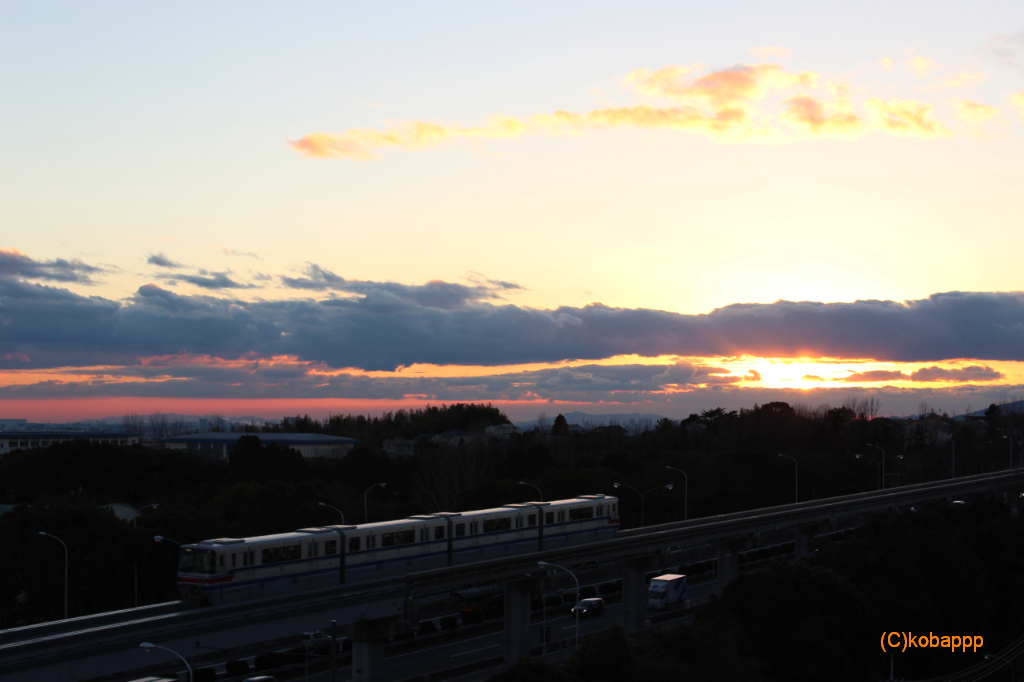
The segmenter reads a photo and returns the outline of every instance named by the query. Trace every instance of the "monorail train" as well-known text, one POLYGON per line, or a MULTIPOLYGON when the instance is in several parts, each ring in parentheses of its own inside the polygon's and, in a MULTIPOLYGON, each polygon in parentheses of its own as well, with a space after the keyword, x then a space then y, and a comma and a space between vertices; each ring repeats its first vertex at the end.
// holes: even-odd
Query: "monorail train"
POLYGON ((613 539, 619 527, 617 498, 601 495, 583 495, 573 499, 511 504, 498 508, 458 513, 439 513, 413 516, 405 519, 351 526, 326 526, 300 529, 294 532, 247 538, 218 538, 183 546, 179 553, 178 586, 184 599, 203 599, 213 604, 244 601, 370 580, 585 543, 613 539))

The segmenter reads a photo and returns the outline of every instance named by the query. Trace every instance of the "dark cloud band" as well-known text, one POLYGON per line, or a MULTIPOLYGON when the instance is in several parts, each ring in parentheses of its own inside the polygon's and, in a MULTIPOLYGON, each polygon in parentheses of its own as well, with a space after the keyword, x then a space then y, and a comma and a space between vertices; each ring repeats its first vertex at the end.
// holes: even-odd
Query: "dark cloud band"
POLYGON ((690 315, 656 310, 613 308, 598 304, 545 310, 486 302, 468 286, 440 282, 417 286, 360 281, 347 298, 251 302, 200 295, 183 296, 151 284, 143 286, 126 302, 83 296, 58 288, 0 276, 0 351, 31 361, 0 360, 0 366, 33 367, 64 366, 89 363, 132 364, 144 357, 184 353, 226 358, 287 355, 337 368, 389 369, 413 363, 495 365, 605 358, 625 354, 644 355, 874 358, 887 361, 926 362, 963 358, 986 360, 1024 360, 1024 293, 945 293, 910 302, 860 301, 845 303, 787 302, 731 305, 706 314, 690 315))

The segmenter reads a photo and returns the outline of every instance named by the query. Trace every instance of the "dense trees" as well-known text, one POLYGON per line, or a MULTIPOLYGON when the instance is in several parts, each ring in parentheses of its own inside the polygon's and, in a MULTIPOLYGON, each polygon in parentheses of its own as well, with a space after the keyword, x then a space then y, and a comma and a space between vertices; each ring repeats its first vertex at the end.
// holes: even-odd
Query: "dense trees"
MULTIPOLYGON (((640 497, 630 490, 611 487, 617 481, 642 491, 674 482, 675 489, 648 495, 644 512, 648 524, 683 518, 685 490, 679 468, 688 474, 690 517, 789 502, 793 494, 793 464, 776 456, 781 452, 799 460, 801 500, 876 488, 878 448, 865 449, 870 442, 903 459, 888 460, 888 485, 949 477, 952 463, 950 436, 956 444, 957 475, 1007 467, 1011 433, 1019 454, 1021 415, 991 409, 985 419, 965 423, 933 415, 913 423, 868 417, 874 407, 853 402, 841 407, 801 408, 778 402, 732 412, 715 407, 678 422, 660 420, 652 429, 632 435, 618 425, 583 431, 549 425, 501 440, 484 436, 485 427, 509 422, 494 406, 460 404, 389 413, 380 417, 334 416, 322 422, 303 416, 285 419, 274 430, 322 431, 361 439, 342 460, 305 460, 296 452, 259 441, 260 432, 244 435, 228 461, 213 461, 186 452, 74 442, 0 457, 0 504, 23 504, 0 519, 0 545, 18 550, 0 552, 0 625, 54 616, 62 598, 60 547, 37 534, 41 529, 67 539, 71 551, 72 613, 132 605, 136 562, 142 602, 174 598, 174 547, 153 543, 153 534, 189 543, 210 537, 255 535, 339 522, 338 513, 317 503, 338 507, 350 523, 363 519, 363 492, 371 485, 387 482, 368 496, 373 519, 400 518, 411 514, 484 508, 537 499, 535 485, 547 501, 590 493, 618 494, 623 525, 634 526, 640 522, 640 497), (447 444, 418 439, 411 456, 390 457, 381 450, 383 439, 442 433, 453 429, 470 435, 447 444), (115 502, 160 506, 142 513, 134 529, 100 507, 115 502), (85 569, 96 561, 118 564, 106 574, 85 569)), ((1019 568, 1013 546, 1003 543, 992 556, 1019 568)), ((867 553, 849 557, 851 566, 861 566, 867 553)))

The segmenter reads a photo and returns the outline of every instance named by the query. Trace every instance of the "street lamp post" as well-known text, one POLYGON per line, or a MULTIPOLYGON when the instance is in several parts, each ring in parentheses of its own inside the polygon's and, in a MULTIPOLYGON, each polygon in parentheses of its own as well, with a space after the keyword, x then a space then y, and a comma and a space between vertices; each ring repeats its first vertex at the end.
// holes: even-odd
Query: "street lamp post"
POLYGON ((64 620, 68 620, 68 581, 69 557, 67 545, 59 538, 48 533, 40 531, 38 535, 49 537, 58 541, 63 546, 65 554, 64 588, 64 620))
POLYGON ((798 463, 796 459, 790 456, 780 454, 777 456, 789 459, 794 462, 795 470, 795 502, 799 503, 798 473, 798 463))
POLYGON ((180 659, 185 664, 188 671, 189 678, 188 678, 187 682, 191 682, 194 678, 192 668, 188 661, 181 655, 169 648, 147 642, 143 642, 139 646, 147 652, 154 648, 163 650, 168 652, 180 659))
POLYGON ((666 469, 672 470, 681 473, 684 477, 684 521, 688 520, 688 476, 683 470, 670 466, 666 466, 666 469))
POLYGON ((322 507, 330 508, 336 512, 341 516, 342 521, 342 525, 345 525, 345 521, 343 512, 338 508, 320 501, 318 505, 322 507))
POLYGON ((386 482, 384 483, 375 484, 367 488, 364 492, 364 523, 368 523, 368 500, 367 496, 368 492, 374 488, 379 487, 386 487, 386 482))
POLYGON ((539 561, 538 564, 540 566, 557 568, 566 572, 573 578, 576 584, 576 604, 574 605, 575 615, 575 648, 578 649, 579 639, 579 609, 575 608, 578 604, 580 596, 580 588, 578 579, 574 573, 565 567, 544 561, 539 561))
POLYGON ((543 503, 543 493, 541 489, 537 486, 528 483, 524 481, 519 481, 519 485, 527 486, 533 488, 537 491, 539 496, 538 501, 543 503))
POLYGON ((879 490, 882 486, 881 468, 878 462, 868 457, 864 457, 863 455, 859 454, 855 454, 855 458, 860 459, 864 459, 870 462, 875 466, 878 471, 879 479, 879 490))
POLYGON ((613 483, 613 487, 617 488, 622 487, 627 488, 636 492, 641 496, 641 527, 645 526, 645 499, 648 493, 661 489, 673 490, 674 485, 670 484, 653 488, 645 492, 642 492, 637 489, 627 485, 618 483, 613 483))
POLYGON ((1007 434, 1002 437, 1009 439, 1009 468, 1012 469, 1013 467, 1013 439, 1012 432, 1008 430, 1004 429, 998 429, 996 430, 1007 434))
POLYGON ((884 489, 886 485, 885 468, 885 458, 886 460, 884 449, 878 445, 874 444, 867 444, 868 447, 873 447, 881 451, 881 469, 882 483, 880 489, 884 489))
MULTIPOLYGON (((138 557, 136 552, 134 563, 134 599, 135 607, 138 607, 138 557)), ((154 503, 138 508, 131 507, 135 513, 132 519, 133 528, 137 528, 137 518, 142 511, 149 508, 157 508, 161 505, 154 503)))

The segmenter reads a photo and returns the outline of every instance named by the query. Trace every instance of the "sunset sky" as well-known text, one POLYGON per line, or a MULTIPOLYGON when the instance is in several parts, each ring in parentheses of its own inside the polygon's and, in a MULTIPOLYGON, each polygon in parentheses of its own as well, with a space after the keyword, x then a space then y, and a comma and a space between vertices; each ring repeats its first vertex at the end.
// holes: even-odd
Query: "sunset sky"
POLYGON ((813 405, 878 396, 884 414, 914 414, 922 403, 955 414, 1024 395, 1024 8, 1018 0, 963 2, 427 2, 14 2, 0 6, 0 417, 56 421, 152 411, 278 417, 287 413, 376 412, 432 402, 491 401, 517 420, 566 411, 655 413, 677 418, 719 405, 732 409, 777 400, 813 405))

